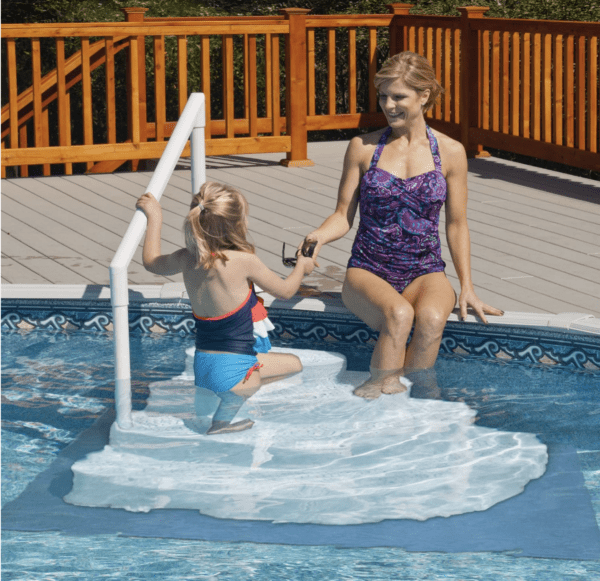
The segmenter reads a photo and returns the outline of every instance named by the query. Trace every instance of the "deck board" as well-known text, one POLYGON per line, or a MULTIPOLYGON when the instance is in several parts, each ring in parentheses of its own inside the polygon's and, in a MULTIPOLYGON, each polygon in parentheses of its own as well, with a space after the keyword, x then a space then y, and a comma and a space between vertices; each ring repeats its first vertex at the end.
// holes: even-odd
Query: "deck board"
MULTIPOLYGON (((469 160, 469 219, 472 249, 472 276, 478 294, 485 302, 509 311, 544 312, 582 312, 600 317, 600 182, 531 167, 509 161, 489 158, 469 160)), ((2 180, 2 282, 6 284, 109 284, 108 267, 133 215, 136 199, 145 191, 152 172, 123 173, 27 178, 2 180)), ((243 190, 250 204, 250 236, 259 254, 268 266, 284 277, 290 271, 281 264, 282 243, 289 245, 288 256, 307 233, 318 226, 333 211, 347 142, 309 143, 309 157, 316 162, 313 168, 286 168, 278 164, 282 154, 258 154, 207 158, 207 179, 233 184, 243 190)), ((183 244, 182 224, 191 199, 189 160, 182 159, 163 195, 162 251, 171 252, 183 244)), ((307 285, 325 292, 340 292, 358 219, 349 235, 324 247, 319 257, 320 268, 305 280, 307 285)), ((160 277, 144 271, 139 247, 129 268, 130 284, 159 284, 182 281, 181 276, 160 277)), ((447 246, 442 214, 440 231, 443 257, 447 264, 447 274, 456 291, 460 288, 447 246)))

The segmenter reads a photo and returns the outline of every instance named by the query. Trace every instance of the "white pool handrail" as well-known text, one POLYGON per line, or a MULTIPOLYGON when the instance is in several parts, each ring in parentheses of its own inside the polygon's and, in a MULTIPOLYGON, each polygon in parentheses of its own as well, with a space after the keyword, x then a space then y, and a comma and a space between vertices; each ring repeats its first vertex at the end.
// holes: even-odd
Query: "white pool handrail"
MULTIPOLYGON (((113 322, 115 365, 115 392, 116 420, 119 428, 127 430, 132 428, 131 380, 129 338, 128 293, 128 282, 127 269, 146 229, 147 221, 145 214, 140 210, 136 210, 122 241, 110 265, 110 281, 113 322)), ((160 199, 169 181, 188 139, 191 145, 191 194, 197 193, 200 187, 206 181, 204 132, 205 122, 205 98, 203 93, 192 93, 159 161, 146 190, 152 193, 156 199, 160 199)))

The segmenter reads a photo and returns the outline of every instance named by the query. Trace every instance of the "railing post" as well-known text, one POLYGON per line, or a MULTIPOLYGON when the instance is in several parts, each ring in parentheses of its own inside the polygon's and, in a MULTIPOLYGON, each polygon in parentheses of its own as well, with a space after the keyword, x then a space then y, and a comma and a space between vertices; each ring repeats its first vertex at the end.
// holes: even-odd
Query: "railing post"
POLYGON ((400 19, 395 16, 408 16, 410 9, 415 5, 411 4, 397 3, 387 4, 388 11, 394 15, 394 16, 389 27, 389 55, 392 56, 403 51, 408 50, 408 39, 405 35, 405 28, 400 19))
POLYGON ((470 144, 469 139, 469 130, 472 125, 478 125, 480 101, 481 97, 479 89, 480 81, 479 77, 480 71, 479 63, 480 53, 478 34, 477 30, 471 30, 469 20, 474 19, 481 19, 489 8, 478 6, 458 7, 461 14, 460 72, 460 119, 461 141, 469 157, 488 157, 490 153, 483 151, 482 144, 470 144))
POLYGON ((306 16, 311 9, 291 8, 279 10, 289 22, 289 33, 286 37, 285 59, 286 63, 286 133, 291 136, 291 151, 286 153, 286 159, 280 160, 281 164, 287 167, 304 167, 313 166, 314 162, 307 158, 307 110, 308 106, 307 91, 307 52, 306 29, 306 16))
MULTIPOLYGON (((128 127, 129 137, 133 143, 147 141, 147 101, 145 59, 145 36, 137 36, 137 88, 138 101, 136 106, 133 105, 132 100, 135 96, 136 91, 132 91, 132 76, 136 74, 135 70, 128 70, 128 77, 127 85, 128 95, 128 127), (133 115, 137 108, 139 123, 137 127, 139 131, 135 131, 136 135, 134 137, 134 132, 133 115)), ((120 9, 124 12, 126 18, 126 22, 143 22, 148 8, 136 7, 128 7, 120 9)), ((131 167, 132 171, 137 171, 140 160, 131 160, 131 167)), ((131 64, 132 59, 128 60, 131 64)))

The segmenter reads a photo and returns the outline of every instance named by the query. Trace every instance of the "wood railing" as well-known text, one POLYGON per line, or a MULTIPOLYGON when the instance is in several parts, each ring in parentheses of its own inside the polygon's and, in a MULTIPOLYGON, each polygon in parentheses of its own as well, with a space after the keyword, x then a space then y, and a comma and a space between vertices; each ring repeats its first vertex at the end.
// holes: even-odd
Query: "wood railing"
POLYGON ((115 23, 3 25, 7 89, 2 114, 2 177, 10 166, 19 166, 19 175, 26 176, 34 165, 36 174, 73 173, 73 163, 91 172, 112 171, 128 160, 135 170, 140 160, 159 158, 191 91, 204 92, 207 101, 206 154, 213 155, 267 152, 285 152, 284 166, 311 165, 307 155, 307 134, 312 131, 384 126, 386 120, 378 109, 372 78, 386 55, 407 49, 428 56, 446 93, 428 115, 428 123, 463 142, 470 154, 484 155, 485 146, 600 171, 598 124, 598 23, 492 19, 484 18, 485 8, 462 8, 460 17, 408 15, 411 4, 391 4, 389 14, 317 16, 300 9, 283 9, 280 15, 268 17, 145 18, 145 9, 125 8, 127 22, 115 23), (30 50, 31 85, 23 88, 23 72, 17 68, 17 51, 30 50), (126 77, 126 89, 120 87, 116 70, 126 77), (78 41, 67 57, 64 43, 78 41))
POLYGON ((600 170, 598 123, 598 39, 600 28, 599 23, 495 19, 484 18, 487 7, 459 7, 462 16, 457 18, 405 15, 396 21, 395 40, 396 50, 411 50, 427 56, 434 66, 438 79, 445 88, 445 94, 429 116, 429 124, 462 141, 471 154, 480 154, 485 146, 587 169, 600 170))

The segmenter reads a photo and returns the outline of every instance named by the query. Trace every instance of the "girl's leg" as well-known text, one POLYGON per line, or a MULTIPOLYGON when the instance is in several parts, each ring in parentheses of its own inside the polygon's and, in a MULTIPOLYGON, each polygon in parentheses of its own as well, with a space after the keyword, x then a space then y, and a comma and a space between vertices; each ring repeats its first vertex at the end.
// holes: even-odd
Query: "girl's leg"
POLYGON ((413 323, 414 310, 411 304, 388 283, 376 275, 362 269, 350 268, 347 273, 342 292, 342 299, 346 307, 370 327, 380 333, 371 360, 371 379, 354 391, 355 395, 371 399, 379 397, 385 385, 396 393, 407 389, 399 380, 404 364, 407 340, 413 323))
POLYGON ((242 381, 226 392, 216 393, 221 400, 220 404, 213 417, 212 425, 206 434, 214 434, 241 431, 251 428, 254 422, 248 418, 232 424, 231 421, 245 401, 260 389, 261 385, 295 374, 302 370, 302 365, 298 357, 291 354, 269 353, 258 353, 257 358, 262 367, 258 370, 252 373, 248 380, 242 381))
POLYGON ((257 357, 262 366, 260 370, 261 385, 287 377, 302 371, 302 364, 299 358, 293 354, 285 353, 258 353, 257 357))
MULTIPOLYGON (((407 286, 401 295, 414 307, 415 317, 415 325, 412 337, 407 349, 404 364, 404 373, 410 380, 418 383, 417 390, 433 394, 439 392, 434 373, 414 373, 419 371, 432 369, 436 361, 446 321, 456 302, 456 295, 450 283, 444 273, 431 273, 417 278, 407 286), (420 385, 424 380, 428 385, 420 385)), ((395 393, 394 386, 385 386, 382 391, 386 393, 395 393)))
POLYGON ((211 425, 206 434, 211 435, 222 433, 236 432, 249 429, 255 424, 251 419, 245 419, 231 424, 231 422, 245 401, 259 389, 261 384, 261 378, 258 370, 252 373, 248 379, 244 379, 229 390, 224 392, 215 392, 221 401, 213 416, 211 425))

